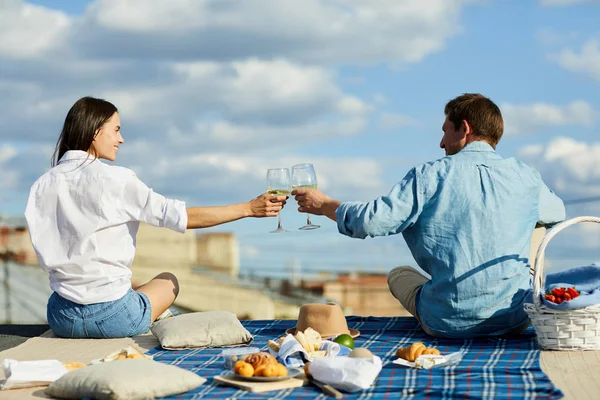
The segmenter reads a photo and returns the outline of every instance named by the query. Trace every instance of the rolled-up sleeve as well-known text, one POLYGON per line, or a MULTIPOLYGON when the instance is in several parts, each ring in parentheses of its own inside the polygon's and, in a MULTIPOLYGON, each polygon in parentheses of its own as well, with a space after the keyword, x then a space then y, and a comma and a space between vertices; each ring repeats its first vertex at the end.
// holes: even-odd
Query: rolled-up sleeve
POLYGON ((335 212, 339 233, 355 238, 361 238, 390 235, 399 233, 413 225, 416 221, 420 213, 418 188, 415 169, 412 169, 401 182, 395 185, 387 196, 383 196, 369 202, 346 202, 341 204, 335 212))
POLYGON ((144 222, 157 227, 165 227, 175 231, 183 233, 187 227, 187 212, 185 202, 174 199, 169 199, 155 192, 141 181, 137 176, 133 175, 125 183, 121 199, 123 210, 130 219, 144 222))
POLYGON ((539 214, 539 219, 538 223, 542 225, 549 226, 555 224, 564 220, 566 216, 566 212, 564 204, 562 200, 542 182, 541 187, 538 204, 539 214))

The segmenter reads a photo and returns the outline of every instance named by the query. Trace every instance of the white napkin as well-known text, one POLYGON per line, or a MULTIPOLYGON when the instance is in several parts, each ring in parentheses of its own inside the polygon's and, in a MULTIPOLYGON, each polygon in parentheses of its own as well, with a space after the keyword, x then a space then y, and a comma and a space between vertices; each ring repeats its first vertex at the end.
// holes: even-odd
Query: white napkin
POLYGON ((5 383, 2 385, 1 390, 31 387, 47 386, 68 372, 64 366, 60 361, 56 360, 19 361, 11 359, 5 359, 3 363, 4 372, 6 379, 5 383))
MULTIPOLYGON (((276 352, 269 348, 269 352, 273 355, 279 358, 284 365, 289 368, 298 368, 303 366, 305 361, 313 361, 313 358, 296 339, 293 335, 288 334, 281 344, 279 352, 276 352)), ((326 340, 322 340, 321 351, 326 351, 325 357, 334 357, 342 355, 347 355, 350 353, 350 349, 339 345, 338 343, 326 340)))
POLYGON ((462 359, 462 352, 455 352, 445 356, 439 355, 422 355, 417 358, 414 362, 410 362, 401 358, 395 359, 392 363, 412 368, 424 369, 428 369, 436 367, 448 366, 458 364, 462 359))
POLYGON ((372 385, 382 369, 382 362, 379 356, 374 356, 371 358, 353 358, 342 356, 332 358, 318 358, 309 364, 308 370, 315 380, 323 383, 328 384, 337 389, 352 392, 367 389, 372 385))

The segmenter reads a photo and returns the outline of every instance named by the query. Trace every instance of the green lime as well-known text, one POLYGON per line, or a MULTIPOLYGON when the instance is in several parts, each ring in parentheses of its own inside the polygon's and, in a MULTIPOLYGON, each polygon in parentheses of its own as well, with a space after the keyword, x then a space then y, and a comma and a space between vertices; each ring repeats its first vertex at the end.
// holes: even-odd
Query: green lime
POLYGON ((354 340, 350 335, 346 334, 342 334, 338 336, 332 341, 349 348, 352 349, 354 348, 354 340))

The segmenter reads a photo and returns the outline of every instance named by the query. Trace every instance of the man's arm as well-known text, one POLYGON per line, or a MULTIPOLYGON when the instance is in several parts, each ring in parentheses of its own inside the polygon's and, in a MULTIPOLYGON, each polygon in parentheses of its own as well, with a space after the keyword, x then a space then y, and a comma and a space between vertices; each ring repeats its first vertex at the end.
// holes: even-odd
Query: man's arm
POLYGON ((248 217, 272 217, 276 216, 285 204, 287 196, 274 196, 263 194, 249 202, 224 206, 196 207, 186 208, 188 218, 187 229, 205 228, 214 226, 248 217))
POLYGON ((384 236, 401 232, 413 224, 420 213, 417 191, 416 173, 413 168, 401 182, 395 185, 387 196, 383 196, 369 202, 340 202, 330 198, 318 190, 299 190, 292 192, 298 202, 300 212, 306 212, 318 215, 324 215, 337 222, 339 232, 350 237, 361 238, 377 236, 384 236))
POLYGON ((565 207, 563 201, 542 182, 541 187, 538 204, 539 216, 538 224, 546 226, 555 224, 564 220, 566 216, 565 207))

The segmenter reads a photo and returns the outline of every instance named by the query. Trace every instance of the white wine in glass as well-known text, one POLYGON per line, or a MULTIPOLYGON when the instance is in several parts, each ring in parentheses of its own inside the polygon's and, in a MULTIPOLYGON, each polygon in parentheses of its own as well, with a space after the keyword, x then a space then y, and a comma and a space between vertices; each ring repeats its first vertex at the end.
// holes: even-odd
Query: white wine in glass
MULTIPOLYGON (((315 190, 317 189, 317 179, 315 170, 313 165, 309 163, 303 164, 297 164, 292 167, 292 190, 298 189, 315 190)), ((310 214, 307 213, 307 224, 297 229, 304 230, 311 230, 316 229, 321 227, 318 225, 312 224, 310 218, 310 214)))
MULTIPOLYGON (((290 172, 288 168, 267 169, 267 194, 275 196, 290 196, 291 192, 291 185, 290 172)), ((276 230, 270 231, 270 233, 278 233, 289 232, 282 228, 281 214, 278 212, 278 226, 276 230)))

